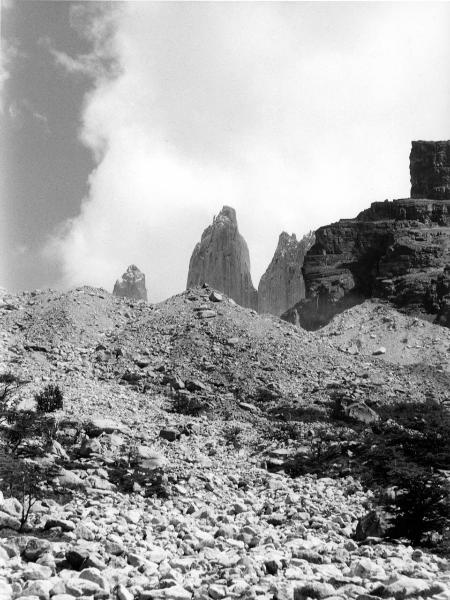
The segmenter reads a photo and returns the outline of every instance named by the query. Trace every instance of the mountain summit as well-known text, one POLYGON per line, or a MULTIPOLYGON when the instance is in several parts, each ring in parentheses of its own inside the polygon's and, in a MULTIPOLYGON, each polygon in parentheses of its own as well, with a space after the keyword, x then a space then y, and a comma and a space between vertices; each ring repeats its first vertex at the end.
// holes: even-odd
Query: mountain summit
POLYGON ((113 292, 115 296, 147 301, 147 293, 145 281, 145 276, 135 264, 129 266, 124 274, 123 274, 121 279, 116 281, 113 292))
POLYGON ((303 261, 306 253, 314 243, 314 233, 310 232, 298 241, 295 234, 290 235, 285 232, 281 232, 277 247, 271 262, 262 277, 258 287, 258 312, 267 313, 279 316, 300 300, 305 297, 305 289, 302 271, 303 261))
POLYGON ((247 243, 239 232, 237 223, 236 212, 232 207, 224 206, 217 217, 213 218, 213 223, 206 228, 202 235, 201 240, 195 247, 190 260, 187 284, 188 289, 206 283, 230 297, 242 306, 257 309, 257 293, 253 285, 251 277, 249 252, 247 243))

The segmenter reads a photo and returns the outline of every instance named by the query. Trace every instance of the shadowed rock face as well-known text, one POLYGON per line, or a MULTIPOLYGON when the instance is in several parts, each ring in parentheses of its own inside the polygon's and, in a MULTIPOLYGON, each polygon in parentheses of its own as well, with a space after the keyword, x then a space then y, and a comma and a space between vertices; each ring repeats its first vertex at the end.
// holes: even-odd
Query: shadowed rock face
POLYGON ((450 141, 440 141, 436 142, 422 141, 413 141, 410 156, 411 190, 411 198, 450 199, 450 141))
POLYGON ((113 293, 115 296, 147 301, 147 292, 145 282, 145 275, 134 265, 130 265, 122 276, 123 277, 115 282, 113 293))
POLYGON ((224 205, 218 216, 214 218, 213 223, 203 232, 201 240, 195 247, 190 260, 187 284, 188 289, 206 283, 230 297, 242 306, 257 309, 257 293, 253 286, 250 271, 250 261, 248 247, 238 228, 235 209, 224 205))
POLYGON ((258 289, 258 312, 263 313, 268 313, 279 316, 301 299, 305 298, 305 288, 302 270, 304 258, 306 253, 314 243, 314 235, 311 231, 298 242, 295 234, 290 235, 284 232, 280 234, 277 248, 270 264, 260 281, 258 289))
MULTIPOLYGON (((307 298, 285 312, 282 318, 308 329, 316 329, 326 324, 335 315, 367 298, 376 297, 387 299, 397 307, 406 311, 440 315, 439 322, 446 324, 444 296, 445 285, 444 268, 450 261, 450 199, 412 198, 374 203, 354 219, 346 219, 316 230, 316 242, 305 257, 303 271, 307 298)), ((435 148, 447 147, 448 142, 415 142, 411 154, 411 178, 417 194, 422 185, 422 190, 427 186, 430 194, 442 195, 447 187, 446 170, 442 171, 441 186, 436 178, 437 169, 433 170, 433 176, 424 174, 423 164, 437 165, 435 148), (431 155, 427 163, 425 149, 431 155)))
POLYGON ((450 328, 450 264, 447 265, 442 274, 438 277, 436 293, 439 304, 439 310, 435 321, 436 323, 450 328))

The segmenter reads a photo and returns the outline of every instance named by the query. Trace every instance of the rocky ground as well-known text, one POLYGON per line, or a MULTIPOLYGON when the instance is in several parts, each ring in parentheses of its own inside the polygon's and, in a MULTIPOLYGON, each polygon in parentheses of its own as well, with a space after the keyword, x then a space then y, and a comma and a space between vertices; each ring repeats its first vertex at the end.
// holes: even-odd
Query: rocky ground
POLYGON ((450 575, 445 558, 399 541, 393 542, 370 537, 360 543, 353 539, 358 520, 370 510, 373 493, 362 486, 348 461, 336 467, 339 474, 307 474, 291 479, 282 467, 328 424, 335 393, 344 393, 355 402, 379 412, 398 403, 434 401, 444 405, 449 399, 448 330, 401 315, 383 305, 365 304, 337 317, 327 328, 311 334, 273 317, 261 316, 208 289, 195 288, 157 305, 119 299, 100 289, 84 287, 69 292, 39 291, 13 296, 5 294, 0 303, 0 371, 11 371, 29 382, 21 391, 24 406, 33 406, 33 395, 47 383, 57 383, 64 393, 64 410, 57 413, 59 436, 47 450, 48 458, 58 456, 58 469, 46 496, 34 506, 27 531, 18 534, 20 505, 7 497, 0 503, 0 597, 66 600, 83 597, 130 599, 249 598, 360 598, 450 598, 450 575), (293 438, 274 434, 293 422, 299 433, 293 438))
POLYGON ((364 356, 376 356, 390 364, 405 365, 433 365, 437 370, 450 371, 450 329, 443 327, 437 327, 428 321, 400 313, 392 309, 388 303, 375 300, 368 300, 335 317, 329 324, 317 332, 317 336, 323 339, 330 338, 334 346, 344 353, 353 354, 360 354, 364 356))

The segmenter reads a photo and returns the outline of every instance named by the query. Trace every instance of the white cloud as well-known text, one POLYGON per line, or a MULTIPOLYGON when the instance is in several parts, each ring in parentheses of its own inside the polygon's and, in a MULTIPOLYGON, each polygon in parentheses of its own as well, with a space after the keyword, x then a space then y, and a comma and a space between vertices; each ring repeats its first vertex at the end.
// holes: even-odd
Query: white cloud
POLYGON ((98 83, 101 80, 115 77, 118 73, 117 68, 118 64, 115 56, 114 37, 116 21, 121 10, 121 5, 113 6, 110 2, 106 5, 96 2, 91 4, 89 3, 73 4, 70 8, 69 16, 71 25, 85 39, 91 44, 91 51, 74 57, 54 47, 50 38, 44 37, 39 40, 39 44, 48 49, 58 66, 62 68, 70 75, 81 75, 90 77, 98 83))
POLYGON ((136 263, 147 275, 150 299, 158 300, 184 289, 190 254, 201 233, 224 203, 236 207, 240 228, 250 247, 255 285, 270 260, 282 228, 300 234, 341 217, 352 217, 372 201, 409 194, 408 154, 411 138, 448 139, 450 120, 447 104, 450 90, 448 19, 450 4, 334 3, 122 3, 112 12, 88 13, 81 8, 72 14, 74 25, 88 34, 94 49, 91 54, 72 58, 53 50, 54 59, 70 73, 84 73, 94 78, 94 88, 85 101, 81 139, 94 152, 99 164, 90 177, 90 189, 79 216, 66 224, 51 241, 46 251, 62 259, 65 286, 88 282, 109 288, 129 263, 136 263))

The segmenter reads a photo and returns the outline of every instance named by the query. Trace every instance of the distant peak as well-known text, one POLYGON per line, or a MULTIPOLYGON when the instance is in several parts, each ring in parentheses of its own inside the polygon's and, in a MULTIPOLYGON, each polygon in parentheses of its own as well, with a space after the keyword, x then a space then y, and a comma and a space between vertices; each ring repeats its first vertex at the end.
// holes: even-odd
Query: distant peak
POLYGON ((289 234, 285 231, 284 231, 280 234, 279 239, 279 245, 285 244, 293 241, 297 241, 296 235, 293 233, 294 234, 289 234))
POLYGON ((235 209, 229 206, 223 206, 223 207, 219 214, 217 218, 223 217, 228 219, 234 223, 235 224, 237 224, 237 220, 236 213, 235 209))
POLYGON ((136 272, 141 273, 140 269, 134 264, 130 264, 126 270, 128 272, 136 272))
POLYGON ((131 263, 123 274, 121 279, 117 280, 114 287, 113 294, 119 297, 125 297, 135 299, 147 300, 147 292, 145 282, 145 274, 135 265, 131 263))

